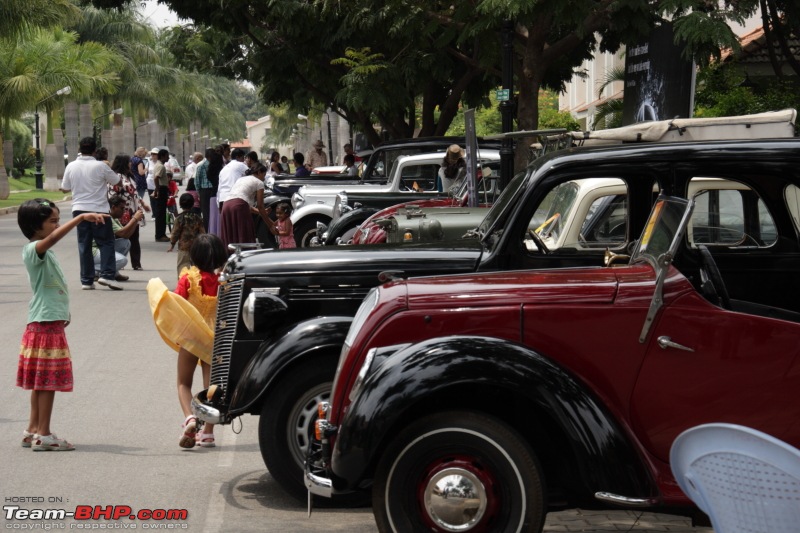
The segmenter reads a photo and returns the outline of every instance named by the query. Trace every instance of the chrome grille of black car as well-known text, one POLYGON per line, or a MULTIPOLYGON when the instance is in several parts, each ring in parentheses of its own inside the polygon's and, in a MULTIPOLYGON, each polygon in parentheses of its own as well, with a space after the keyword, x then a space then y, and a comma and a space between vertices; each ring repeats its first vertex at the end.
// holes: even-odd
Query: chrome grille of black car
POLYGON ((210 384, 220 386, 223 392, 220 401, 224 401, 226 396, 231 363, 232 347, 241 306, 244 280, 240 279, 223 283, 219 288, 215 327, 215 333, 211 367, 210 384))

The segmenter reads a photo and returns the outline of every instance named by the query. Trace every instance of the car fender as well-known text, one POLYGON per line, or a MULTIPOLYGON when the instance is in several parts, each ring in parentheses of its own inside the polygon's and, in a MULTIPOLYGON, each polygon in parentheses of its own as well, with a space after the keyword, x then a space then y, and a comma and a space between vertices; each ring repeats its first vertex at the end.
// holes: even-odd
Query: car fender
POLYGON ((334 222, 329 225, 327 231, 328 237, 324 244, 335 244, 335 239, 343 234, 351 228, 359 226, 368 218, 380 210, 376 208, 366 207, 361 207, 347 212, 342 215, 334 222))
POLYGON ((322 215, 330 219, 333 217, 333 205, 321 204, 313 203, 315 204, 304 205, 293 212, 290 218, 293 225, 296 225, 305 218, 311 215, 322 215))
POLYGON ((316 317, 290 326, 277 333, 271 340, 264 343, 248 363, 241 376, 232 396, 228 415, 235 417, 247 412, 257 413, 261 409, 254 409, 268 390, 288 367, 327 353, 334 359, 338 358, 353 317, 316 317))
MULTIPOLYGON (((569 468, 579 476, 579 485, 589 498, 598 490, 622 495, 651 497, 659 493, 644 459, 612 415, 580 381, 551 360, 522 345, 496 338, 456 336, 438 338, 411 345, 386 358, 368 375, 340 425, 332 458, 332 469, 336 488, 352 488, 369 482, 376 462, 390 439, 408 419, 443 408, 442 400, 460 402, 466 385, 503 394, 508 392, 525 402, 522 416, 512 422, 520 428, 536 426, 538 416, 547 415, 550 428, 555 427, 562 431, 574 461, 569 468)), ((472 398, 480 404, 484 399, 472 398)), ((488 414, 492 412, 486 401, 488 414)))

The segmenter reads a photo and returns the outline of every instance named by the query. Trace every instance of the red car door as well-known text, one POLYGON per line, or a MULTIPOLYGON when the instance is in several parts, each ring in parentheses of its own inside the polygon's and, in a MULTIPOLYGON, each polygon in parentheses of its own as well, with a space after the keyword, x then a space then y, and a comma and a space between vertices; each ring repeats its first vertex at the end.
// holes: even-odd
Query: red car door
MULTIPOLYGON (((690 427, 707 422, 729 422, 756 428, 796 446, 800 446, 800 342, 800 324, 737 312, 724 310, 709 303, 695 292, 684 295, 662 308, 647 340, 648 345, 645 357, 631 400, 631 419, 634 430, 645 447, 658 459, 667 462, 670 448, 677 434, 690 427)), ((665 297, 669 288, 669 282, 665 287, 665 297)))

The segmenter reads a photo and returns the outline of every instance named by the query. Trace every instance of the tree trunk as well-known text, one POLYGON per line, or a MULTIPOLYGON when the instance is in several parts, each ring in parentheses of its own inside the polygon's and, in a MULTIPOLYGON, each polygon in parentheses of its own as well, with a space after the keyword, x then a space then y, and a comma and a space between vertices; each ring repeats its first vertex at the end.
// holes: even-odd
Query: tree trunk
MULTIPOLYGON (((547 69, 541 56, 543 45, 530 35, 526 43, 526 52, 522 60, 521 71, 518 77, 519 92, 517 103, 517 113, 518 129, 522 131, 527 130, 534 130, 538 128, 538 99, 541 82, 541 74, 547 69)), ((535 138, 523 138, 516 141, 515 158, 515 173, 522 171, 527 165, 529 157, 529 148, 535 138)))
POLYGON ((66 145, 70 161, 74 160, 77 156, 79 144, 78 102, 74 100, 66 100, 64 111, 65 117, 66 141, 66 145))
MULTIPOLYGON (((79 133, 80 138, 91 137, 93 136, 93 127, 91 105, 87 103, 80 104, 79 112, 80 116, 80 124, 79 133)), ((77 150, 78 146, 76 143, 75 149, 77 150)), ((70 150, 72 150, 71 146, 70 150)))
MULTIPOLYGON (((8 180, 8 176, 6 172, 4 158, 2 149, 0 152, 0 200, 4 200, 8 198, 10 194, 10 185, 8 180)), ((4 140, 0 131, 0 141, 4 140)))

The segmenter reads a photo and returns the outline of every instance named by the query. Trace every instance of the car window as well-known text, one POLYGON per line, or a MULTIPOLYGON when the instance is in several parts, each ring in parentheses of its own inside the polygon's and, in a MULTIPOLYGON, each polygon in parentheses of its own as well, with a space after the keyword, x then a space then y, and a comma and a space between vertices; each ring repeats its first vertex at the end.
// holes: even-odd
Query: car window
POLYGON ((767 247, 775 243, 778 237, 773 218, 762 199, 748 186, 737 181, 714 178, 693 178, 690 184, 690 193, 695 202, 695 207, 689 224, 688 235, 692 245, 743 246, 767 247))
POLYGON ((418 164, 414 165, 406 165, 401 170, 401 176, 400 191, 436 191, 436 181, 439 165, 437 164, 418 164))
POLYGON ((590 177, 570 180, 559 184, 549 191, 541 203, 535 210, 527 228, 527 233, 523 237, 524 247, 530 251, 538 250, 536 240, 540 240, 549 251, 567 248, 584 250, 624 247, 628 241, 628 217, 627 186, 621 178, 600 178, 590 177))
POLYGON ((785 191, 785 199, 789 211, 792 217, 796 232, 800 234, 800 188, 794 185, 789 185, 785 191))

